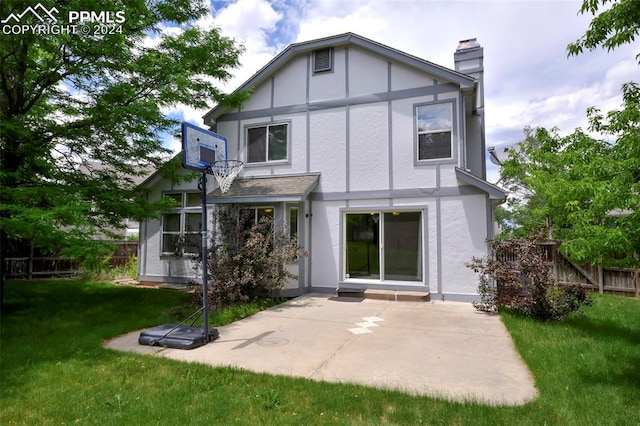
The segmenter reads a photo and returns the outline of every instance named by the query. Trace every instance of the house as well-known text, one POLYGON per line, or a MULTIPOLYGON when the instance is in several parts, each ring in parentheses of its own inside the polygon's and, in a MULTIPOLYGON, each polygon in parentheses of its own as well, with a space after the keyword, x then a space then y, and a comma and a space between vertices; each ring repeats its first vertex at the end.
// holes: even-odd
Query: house
MULTIPOLYGON (((252 97, 239 109, 230 110, 217 105, 204 116, 204 124, 228 140, 228 158, 244 161, 244 170, 224 195, 210 183, 209 210, 221 203, 243 203, 257 216, 268 215, 298 235, 299 242, 310 255, 290 266, 300 279, 287 285, 287 296, 310 292, 334 292, 338 289, 377 289, 430 292, 432 299, 472 301, 477 295, 477 277, 464 265, 474 257, 488 254, 486 239, 493 237, 493 207, 504 200, 506 192, 486 181, 483 87, 483 49, 475 39, 461 41, 454 55, 454 71, 360 36, 348 33, 290 45, 238 89, 252 89, 252 97)), ((150 197, 173 196, 181 207, 164 214, 162 219, 143 223, 140 230, 139 280, 143 281, 189 281, 195 277, 187 248, 176 254, 175 238, 182 233, 197 233, 200 217, 200 197, 196 181, 175 186, 156 175, 147 181, 150 197)))

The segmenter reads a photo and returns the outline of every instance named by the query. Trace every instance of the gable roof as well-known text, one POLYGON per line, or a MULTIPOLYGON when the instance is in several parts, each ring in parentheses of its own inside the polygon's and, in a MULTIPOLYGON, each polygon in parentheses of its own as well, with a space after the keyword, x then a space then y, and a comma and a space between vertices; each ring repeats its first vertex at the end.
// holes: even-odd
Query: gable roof
MULTIPOLYGON (((269 78, 287 63, 295 56, 312 52, 319 49, 352 45, 371 51, 396 62, 404 64, 435 76, 441 80, 458 84, 463 89, 473 89, 477 81, 472 77, 467 75, 436 64, 350 32, 342 34, 309 41, 291 44, 237 89, 236 92, 243 91, 256 87, 269 78)), ((210 125, 218 117, 228 110, 223 105, 217 105, 203 116, 204 123, 210 125)))

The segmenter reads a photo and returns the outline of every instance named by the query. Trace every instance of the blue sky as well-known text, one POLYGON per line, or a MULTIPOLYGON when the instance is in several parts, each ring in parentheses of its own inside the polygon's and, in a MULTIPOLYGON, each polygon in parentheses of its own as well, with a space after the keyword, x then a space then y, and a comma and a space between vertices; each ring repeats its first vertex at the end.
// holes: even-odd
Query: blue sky
MULTIPOLYGON (((578 127, 587 128, 586 108, 595 106, 606 112, 621 105, 621 85, 627 81, 640 79, 639 67, 634 57, 639 51, 637 46, 628 45, 611 52, 599 50, 568 59, 565 47, 584 33, 592 16, 578 14, 582 2, 577 0, 495 1, 377 0, 212 0, 210 15, 197 24, 208 27, 215 26, 225 35, 244 45, 246 50, 241 58, 242 66, 234 72, 234 78, 220 86, 227 92, 233 91, 289 44, 347 32, 352 32, 446 67, 453 68, 453 54, 459 40, 476 37, 484 49, 486 132, 488 146, 507 146, 522 140, 524 127, 558 127, 564 135, 578 127)), ((206 112, 179 108, 170 113, 202 126, 201 116, 206 112)), ((489 165, 488 180, 494 182, 498 179, 497 169, 489 165)), ((171 149, 180 150, 179 142, 172 142, 171 149)))

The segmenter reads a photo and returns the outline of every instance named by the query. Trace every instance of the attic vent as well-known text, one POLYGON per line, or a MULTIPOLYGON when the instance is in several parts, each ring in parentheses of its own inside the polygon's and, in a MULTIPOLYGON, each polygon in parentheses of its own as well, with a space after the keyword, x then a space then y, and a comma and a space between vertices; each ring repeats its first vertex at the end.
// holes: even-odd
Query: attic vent
POLYGON ((314 73, 330 71, 332 70, 333 49, 331 48, 314 51, 314 73))

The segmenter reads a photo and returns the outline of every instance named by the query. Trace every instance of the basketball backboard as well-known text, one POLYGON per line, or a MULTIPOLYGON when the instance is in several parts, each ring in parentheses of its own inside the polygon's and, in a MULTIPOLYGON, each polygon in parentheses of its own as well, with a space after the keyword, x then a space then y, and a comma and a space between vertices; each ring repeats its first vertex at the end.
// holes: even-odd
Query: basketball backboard
POLYGON ((205 171, 206 167, 215 161, 227 160, 227 141, 224 137, 186 122, 182 122, 182 164, 185 168, 198 171, 205 171))

